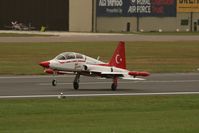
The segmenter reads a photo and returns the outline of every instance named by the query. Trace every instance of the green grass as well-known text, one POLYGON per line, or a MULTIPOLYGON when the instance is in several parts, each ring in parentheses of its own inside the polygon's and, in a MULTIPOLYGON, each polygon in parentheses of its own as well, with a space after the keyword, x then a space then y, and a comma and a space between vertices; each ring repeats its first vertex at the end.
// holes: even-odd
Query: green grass
MULTIPOLYGON (((43 74, 43 69, 37 64, 42 61, 48 60, 54 58, 58 54, 65 51, 73 51, 82 53, 92 57, 97 58, 97 55, 101 57, 100 59, 106 62, 110 59, 117 45, 117 42, 69 42, 65 43, 0 43, 0 74, 43 74)), ((165 73, 170 72, 195 72, 199 65, 199 42, 190 42, 185 42, 127 42, 126 47, 127 67, 131 70, 145 70, 151 72, 161 72, 165 73)))
POLYGON ((75 98, 57 99, 18 99, 0 100, 0 132, 3 133, 72 133, 131 133, 139 133, 195 133, 199 132, 199 99, 198 95, 188 95, 184 96, 179 96, 130 96, 124 97, 120 96, 110 97, 75 98))

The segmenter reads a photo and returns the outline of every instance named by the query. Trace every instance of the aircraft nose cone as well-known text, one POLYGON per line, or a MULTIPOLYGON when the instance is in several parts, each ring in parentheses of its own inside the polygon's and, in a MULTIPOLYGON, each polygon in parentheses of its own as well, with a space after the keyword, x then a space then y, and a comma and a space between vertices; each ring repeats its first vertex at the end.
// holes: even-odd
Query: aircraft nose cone
POLYGON ((46 68, 49 68, 50 62, 48 61, 42 61, 44 62, 40 62, 39 65, 46 68))

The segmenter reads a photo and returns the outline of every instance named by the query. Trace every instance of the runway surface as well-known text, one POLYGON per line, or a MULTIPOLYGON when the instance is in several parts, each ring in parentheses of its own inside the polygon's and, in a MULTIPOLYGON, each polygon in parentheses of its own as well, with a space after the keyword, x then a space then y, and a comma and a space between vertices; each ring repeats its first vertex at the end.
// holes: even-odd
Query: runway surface
POLYGON ((117 91, 111 91, 110 87, 112 82, 112 80, 92 78, 93 77, 80 77, 80 86, 79 90, 74 90, 72 84, 74 76, 57 76, 58 85, 55 87, 51 86, 52 76, 0 76, 0 98, 5 98, 5 96, 11 96, 30 97, 53 97, 58 95, 62 92, 64 95, 71 96, 87 96, 110 95, 141 95, 170 94, 187 94, 187 92, 193 94, 199 94, 199 73, 181 73, 177 74, 153 74, 144 81, 137 81, 119 80, 118 89, 117 91))
POLYGON ((132 34, 112 33, 84 33, 64 32, 46 32, 26 31, 0 31, 0 33, 10 33, 27 34, 31 34, 50 35, 54 35, 52 36, 44 36, 24 37, 0 37, 0 42, 45 42, 75 42, 84 41, 88 42, 93 41, 122 41, 120 40, 127 41, 167 41, 165 42, 174 41, 199 41, 199 39, 198 35, 148 35, 136 34, 132 34))

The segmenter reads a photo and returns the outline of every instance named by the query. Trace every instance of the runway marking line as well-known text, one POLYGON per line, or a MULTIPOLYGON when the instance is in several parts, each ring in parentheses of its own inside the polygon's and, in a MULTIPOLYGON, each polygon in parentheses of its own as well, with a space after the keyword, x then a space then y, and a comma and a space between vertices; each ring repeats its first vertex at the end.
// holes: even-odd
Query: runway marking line
POLYGON ((199 92, 164 92, 160 93, 127 93, 111 94, 69 94, 63 95, 65 94, 61 95, 30 95, 14 96, 0 96, 0 99, 4 99, 19 98, 53 98, 62 96, 63 97, 67 97, 65 98, 70 97, 93 97, 108 96, 145 96, 160 95, 188 95, 199 94, 199 92))

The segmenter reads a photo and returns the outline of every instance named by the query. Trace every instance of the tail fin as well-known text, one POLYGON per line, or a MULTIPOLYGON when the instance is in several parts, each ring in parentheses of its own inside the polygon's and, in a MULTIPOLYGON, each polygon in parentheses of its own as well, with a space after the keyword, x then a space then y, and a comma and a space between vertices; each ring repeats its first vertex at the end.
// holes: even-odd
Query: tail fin
POLYGON ((112 66, 118 67, 119 68, 126 69, 126 64, 125 49, 125 42, 121 41, 120 41, 116 49, 115 50, 115 51, 110 61, 109 60, 109 65, 112 66))

